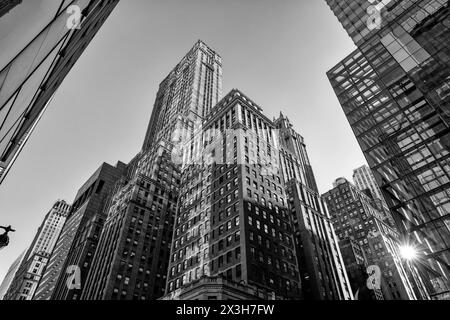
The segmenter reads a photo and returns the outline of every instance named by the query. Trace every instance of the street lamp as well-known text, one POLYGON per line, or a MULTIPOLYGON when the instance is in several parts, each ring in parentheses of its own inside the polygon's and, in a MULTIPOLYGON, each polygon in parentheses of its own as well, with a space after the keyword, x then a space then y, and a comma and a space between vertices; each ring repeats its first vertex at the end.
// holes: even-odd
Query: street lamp
POLYGON ((4 233, 0 235, 0 249, 4 248, 5 247, 9 244, 9 240, 8 233, 11 232, 15 232, 15 230, 11 228, 11 226, 6 227, 0 226, 0 229, 4 229, 5 231, 4 233))

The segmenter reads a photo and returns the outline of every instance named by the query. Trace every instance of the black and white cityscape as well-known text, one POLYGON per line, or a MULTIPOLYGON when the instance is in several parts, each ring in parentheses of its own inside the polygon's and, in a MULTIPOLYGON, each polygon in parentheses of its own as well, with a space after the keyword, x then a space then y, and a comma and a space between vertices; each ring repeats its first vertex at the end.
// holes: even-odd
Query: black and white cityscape
POLYGON ((171 1, 111 0, 0 0, 0 227, 0 300, 450 300, 450 2, 446 0, 261 0, 184 0, 176 12, 171 1), (145 43, 153 49, 135 54, 158 63, 128 58, 124 43, 145 43), (154 16, 140 20, 120 21, 120 14, 142 11, 145 5, 154 16), (102 52, 111 52, 127 70, 126 76, 104 65, 110 58, 102 52), (109 160, 127 145, 138 147, 127 161, 109 160), (291 42, 314 59, 306 61, 278 43, 291 42), (349 140, 341 141, 342 132, 324 124, 324 117, 348 131, 349 140), (185 50, 174 50, 176 42, 191 43, 185 50), (317 108, 301 95, 312 96, 323 109, 317 108), (320 142, 338 146, 338 152, 326 150, 320 142), (260 57, 255 47, 265 47, 270 54, 260 57), (230 83, 230 79, 245 79, 247 72, 253 81, 230 83), (291 18, 303 26, 302 31, 290 27, 291 18), (148 28, 161 35, 161 42, 152 38, 148 28), (189 21, 206 33, 194 33, 189 21), (301 12, 311 20, 293 19, 301 12), (316 80, 328 86, 313 89, 316 80), (77 109, 77 104, 88 104, 90 109, 77 109), (277 73, 290 76, 289 81, 277 77, 277 73), (319 43, 329 49, 314 51, 319 43), (295 95, 296 105, 285 105, 295 95), (283 27, 290 32, 267 31, 283 27), (124 99, 114 101, 105 92, 124 99), (328 65, 327 69, 316 68, 317 63, 328 65), (265 27, 253 14, 268 22, 265 27), (145 81, 156 78, 154 87, 145 81), (245 42, 237 35, 249 34, 245 42), (69 96, 73 104, 62 103, 69 96), (93 101, 106 101, 103 107, 93 101), (63 165, 70 158, 70 169, 63 165), (38 186, 32 193, 29 184, 38 186), (75 197, 62 199, 72 192, 75 197))

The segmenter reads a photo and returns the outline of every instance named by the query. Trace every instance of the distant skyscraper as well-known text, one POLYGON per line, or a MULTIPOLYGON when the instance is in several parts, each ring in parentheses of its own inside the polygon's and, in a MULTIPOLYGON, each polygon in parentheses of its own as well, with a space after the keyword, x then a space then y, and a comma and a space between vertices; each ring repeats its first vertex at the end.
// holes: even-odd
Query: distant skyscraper
POLYGON ((26 251, 24 251, 13 263, 8 270, 8 271, 0 286, 0 300, 3 300, 4 296, 8 290, 15 276, 15 275, 19 268, 22 262, 24 257, 25 257, 26 251))
POLYGON ((380 189, 377 184, 372 172, 367 165, 363 165, 353 171, 353 181, 360 191, 364 190, 369 189, 373 197, 381 200, 385 202, 380 189))
POLYGON ((66 271, 69 266, 75 266, 80 268, 81 274, 81 280, 84 281, 90 266, 104 219, 103 212, 104 207, 108 200, 110 190, 121 176, 127 166, 120 162, 114 167, 105 163, 96 171, 80 189, 70 209, 66 223, 56 243, 54 251, 49 260, 44 274, 34 297, 35 300, 48 300, 55 294, 58 298, 63 299, 67 296, 71 299, 76 299, 79 294, 76 290, 66 291, 66 271), (56 291, 58 280, 61 277, 58 288, 62 291, 56 291))
POLYGON ((31 245, 27 254, 27 258, 28 258, 35 253, 45 253, 51 255, 53 251, 59 236, 67 218, 70 207, 64 200, 58 200, 54 205, 45 218, 32 244, 31 245))
POLYGON ((358 189, 348 181, 343 181, 341 177, 337 186, 325 194, 323 196, 327 204, 332 216, 334 226, 337 234, 342 243, 347 239, 354 241, 360 246, 363 251, 368 263, 376 265, 381 269, 383 276, 387 283, 388 287, 381 288, 385 299, 405 300, 418 299, 423 298, 420 293, 414 294, 414 283, 410 282, 408 275, 403 266, 399 253, 399 244, 400 238, 398 233, 387 224, 384 216, 375 205, 372 199, 358 189))
POLYGON ((450 164, 450 134, 449 130, 450 116, 450 36, 448 18, 450 9, 448 1, 441 0, 397 1, 382 1, 373 4, 365 0, 355 0, 350 3, 334 0, 326 1, 359 48, 329 71, 328 76, 370 166, 405 243, 411 243, 417 248, 420 260, 411 262, 417 265, 432 299, 450 299, 450 164))
POLYGON ((106 1, 99 0, 87 1, 44 1, 39 3, 40 10, 36 10, 36 0, 23 0, 19 5, 14 1, 5 1, 0 2, 0 10, 8 10, 12 6, 17 5, 12 11, 0 18, 0 171, 0 183, 2 183, 6 175, 23 148, 46 109, 57 89, 118 2, 118 0, 106 1), (78 5, 82 13, 83 17, 80 29, 66 27, 75 16, 66 12, 71 3, 78 5))
POLYGON ((54 249, 57 240, 65 223, 70 207, 65 201, 57 201, 46 215, 31 244, 25 255, 23 260, 10 286, 8 291, 5 295, 5 299, 10 300, 30 300, 32 299, 47 264, 48 260, 54 249))
POLYGON ((22 2, 22 0, 0 0, 0 18, 4 15, 6 14, 16 6, 22 2))
POLYGON ((345 300, 353 298, 350 285, 339 248, 329 212, 322 198, 319 194, 307 153, 304 138, 294 131, 292 123, 285 117, 281 115, 275 122, 276 126, 279 131, 279 138, 281 171, 287 192, 288 208, 293 216, 296 249, 304 298, 310 300, 345 300))
MULTIPOLYGON (((353 175, 353 181, 357 188, 361 191, 367 193, 369 192, 370 197, 374 199, 374 204, 386 218, 391 226, 395 226, 395 222, 390 212, 385 200, 373 174, 371 170, 367 165, 364 165, 354 170, 353 175)), ((332 186, 335 187, 335 185, 332 186)))

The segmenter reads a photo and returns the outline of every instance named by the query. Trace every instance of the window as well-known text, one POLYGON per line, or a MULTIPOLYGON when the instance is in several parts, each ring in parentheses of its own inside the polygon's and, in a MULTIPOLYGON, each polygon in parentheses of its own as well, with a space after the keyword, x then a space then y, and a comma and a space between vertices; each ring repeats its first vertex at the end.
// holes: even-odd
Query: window
POLYGON ((237 279, 241 278, 242 274, 241 267, 241 265, 237 265, 235 270, 236 278, 239 278, 237 279))
POLYGON ((231 235, 227 237, 227 244, 226 242, 227 247, 231 245, 232 241, 232 236, 231 235))

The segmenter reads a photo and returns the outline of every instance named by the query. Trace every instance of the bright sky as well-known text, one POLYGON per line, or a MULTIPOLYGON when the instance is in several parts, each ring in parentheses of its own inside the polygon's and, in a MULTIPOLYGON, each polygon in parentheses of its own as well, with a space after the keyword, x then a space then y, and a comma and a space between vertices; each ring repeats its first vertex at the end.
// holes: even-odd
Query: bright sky
POLYGON ((323 0, 123 0, 77 63, 58 91, 51 105, 8 176, 0 187, 0 224, 14 226, 18 231, 11 236, 10 246, 0 252, 0 281, 4 277, 10 265, 30 243, 45 214, 57 199, 73 200, 78 189, 103 161, 114 164, 119 160, 127 162, 138 152, 141 147, 159 84, 197 40, 202 39, 223 57, 224 95, 234 88, 239 89, 261 106, 269 117, 277 116, 281 110, 294 124, 297 131, 305 137, 310 158, 321 194, 329 190, 334 179, 341 176, 351 177, 353 170, 366 162, 328 80, 325 73, 353 50, 354 45, 323 0))

